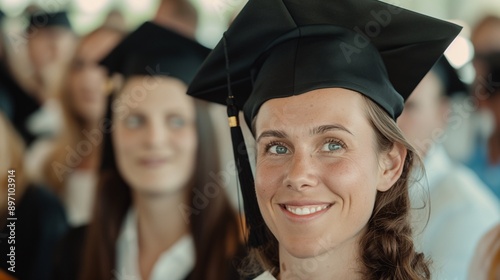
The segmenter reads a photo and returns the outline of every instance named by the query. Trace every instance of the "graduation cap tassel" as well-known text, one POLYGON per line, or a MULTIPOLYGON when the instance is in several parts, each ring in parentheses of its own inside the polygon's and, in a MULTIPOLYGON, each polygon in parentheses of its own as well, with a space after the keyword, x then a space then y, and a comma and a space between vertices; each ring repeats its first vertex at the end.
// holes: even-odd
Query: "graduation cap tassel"
POLYGON ((255 190, 254 180, 242 131, 239 122, 239 110, 235 104, 233 95, 231 89, 231 83, 229 69, 229 60, 227 50, 225 35, 222 37, 225 52, 227 79, 228 90, 227 107, 227 111, 231 135, 233 147, 233 153, 238 173, 238 177, 240 184, 241 193, 244 198, 244 207, 246 223, 249 233, 248 232, 247 246, 251 248, 256 248, 264 244, 265 229, 263 219, 258 206, 255 190))

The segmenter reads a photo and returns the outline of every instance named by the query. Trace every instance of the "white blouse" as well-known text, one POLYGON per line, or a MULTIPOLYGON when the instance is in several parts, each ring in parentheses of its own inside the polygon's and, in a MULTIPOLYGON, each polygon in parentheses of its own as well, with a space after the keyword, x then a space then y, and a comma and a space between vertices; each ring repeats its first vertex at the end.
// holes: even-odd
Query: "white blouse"
POLYGON ((256 278, 253 280, 276 280, 276 279, 270 272, 266 271, 260 275, 256 278))
MULTIPOLYGON (((195 264, 195 249, 193 239, 191 235, 185 235, 168 250, 162 253, 154 266, 149 280, 162 280, 166 279, 173 280, 180 280, 185 279, 194 268, 195 264)), ((127 214, 117 241, 116 251, 117 255, 116 269, 113 273, 116 280, 127 280, 129 279, 141 280, 140 270, 139 272, 138 247, 137 220, 135 209, 130 209, 127 214)))

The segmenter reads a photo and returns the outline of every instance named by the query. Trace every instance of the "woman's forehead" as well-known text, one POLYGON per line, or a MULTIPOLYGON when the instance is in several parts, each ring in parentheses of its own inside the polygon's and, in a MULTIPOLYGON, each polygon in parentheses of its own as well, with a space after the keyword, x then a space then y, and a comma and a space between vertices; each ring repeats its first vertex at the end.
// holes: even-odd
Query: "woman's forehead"
POLYGON ((359 119, 365 119, 364 102, 365 102, 360 94, 354 91, 340 88, 329 88, 316 90, 299 95, 283 98, 272 99, 264 103, 257 114, 256 121, 256 126, 292 128, 293 127, 313 127, 316 125, 323 125, 335 123, 345 126, 353 124, 359 119))
POLYGON ((122 102, 126 106, 135 109, 148 109, 160 107, 163 108, 184 108, 194 112, 194 99, 185 93, 187 86, 181 81, 174 78, 155 76, 133 76, 135 77, 128 78, 122 89, 118 94, 117 98, 118 102, 122 102))

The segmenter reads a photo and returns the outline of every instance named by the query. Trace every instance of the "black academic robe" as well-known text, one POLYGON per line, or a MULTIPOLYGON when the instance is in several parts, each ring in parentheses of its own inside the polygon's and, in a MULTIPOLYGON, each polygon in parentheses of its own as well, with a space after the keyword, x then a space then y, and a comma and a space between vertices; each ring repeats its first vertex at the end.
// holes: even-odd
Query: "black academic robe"
POLYGON ((40 108, 40 105, 36 99, 31 96, 23 89, 19 85, 11 74, 4 61, 0 61, 0 109, 11 121, 16 129, 28 145, 34 141, 35 137, 27 128, 26 123, 29 117, 40 108))
POLYGON ((52 261, 55 246, 66 232, 69 227, 65 214, 64 209, 57 197, 44 188, 30 185, 25 191, 21 199, 16 197, 15 222, 15 227, 11 229, 8 225, 11 221, 7 221, 7 224, 0 233, 0 268, 20 280, 51 280, 51 259, 52 261), (15 246, 15 273, 8 270, 11 265, 7 262, 10 260, 11 246, 15 246), (15 244, 9 244, 9 238, 13 231, 15 238, 15 244))

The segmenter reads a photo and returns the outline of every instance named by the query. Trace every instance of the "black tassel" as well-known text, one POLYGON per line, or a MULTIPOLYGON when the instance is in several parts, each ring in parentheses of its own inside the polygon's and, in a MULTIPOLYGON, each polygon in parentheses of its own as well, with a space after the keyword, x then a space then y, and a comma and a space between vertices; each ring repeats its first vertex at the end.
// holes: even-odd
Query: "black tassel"
POLYGON ((229 71, 229 60, 227 50, 225 35, 224 34, 223 39, 225 53, 228 89, 227 110, 231 134, 233 149, 233 153, 238 173, 238 177, 240 184, 240 188, 243 198, 243 203, 247 228, 248 229, 247 246, 251 248, 258 248, 265 243, 265 224, 259 209, 256 196, 254 180, 242 131, 239 122, 238 114, 239 110, 235 104, 233 95, 231 89, 231 83, 229 71))

